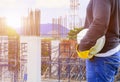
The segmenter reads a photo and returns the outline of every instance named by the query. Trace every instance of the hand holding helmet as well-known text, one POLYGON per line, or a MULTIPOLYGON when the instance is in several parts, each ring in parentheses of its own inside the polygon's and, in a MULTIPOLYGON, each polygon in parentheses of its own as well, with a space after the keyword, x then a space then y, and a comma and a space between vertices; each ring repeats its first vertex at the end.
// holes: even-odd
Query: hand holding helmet
POLYGON ((88 30, 89 29, 84 29, 78 33, 77 36, 77 42, 79 45, 79 46, 77 44, 76 48, 76 51, 79 57, 85 59, 90 59, 91 58, 99 52, 100 52, 103 47, 104 47, 105 41, 105 36, 103 36, 97 40, 96 44, 91 48, 90 49, 90 50, 83 51, 79 51, 78 48, 80 46, 80 43, 81 39, 84 37, 88 30))

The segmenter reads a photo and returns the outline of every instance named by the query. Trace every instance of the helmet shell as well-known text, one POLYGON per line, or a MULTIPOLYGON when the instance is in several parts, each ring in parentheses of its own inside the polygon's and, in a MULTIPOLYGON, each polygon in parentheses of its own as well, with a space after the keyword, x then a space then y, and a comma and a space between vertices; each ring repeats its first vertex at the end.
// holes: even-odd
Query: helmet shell
MULTIPOLYGON (((95 55, 99 52, 101 51, 104 46, 105 42, 105 36, 103 36, 99 38, 94 46, 89 49, 91 50, 87 50, 90 52, 88 53, 83 53, 85 54, 81 53, 86 51, 79 51, 78 48, 76 49, 79 57, 82 58, 86 59, 89 58, 93 57, 93 55, 95 55)), ((77 42, 79 45, 80 46, 81 39, 83 39, 83 38, 86 34, 89 29, 84 29, 78 33, 77 36, 77 42)))

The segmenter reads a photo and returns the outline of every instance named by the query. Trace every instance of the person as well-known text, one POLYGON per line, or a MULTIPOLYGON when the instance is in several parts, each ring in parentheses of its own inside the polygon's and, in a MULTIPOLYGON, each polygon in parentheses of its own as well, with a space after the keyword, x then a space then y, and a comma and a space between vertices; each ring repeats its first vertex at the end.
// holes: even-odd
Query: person
POLYGON ((94 46, 98 38, 105 36, 105 44, 101 51, 90 59, 86 59, 86 74, 87 82, 114 82, 115 78, 115 76, 117 73, 120 63, 120 0, 90 0, 88 5, 87 8, 86 17, 85 21, 84 28, 88 28, 89 29, 86 34, 81 41, 78 48, 80 52, 81 51, 85 51, 88 50, 93 46, 94 46))

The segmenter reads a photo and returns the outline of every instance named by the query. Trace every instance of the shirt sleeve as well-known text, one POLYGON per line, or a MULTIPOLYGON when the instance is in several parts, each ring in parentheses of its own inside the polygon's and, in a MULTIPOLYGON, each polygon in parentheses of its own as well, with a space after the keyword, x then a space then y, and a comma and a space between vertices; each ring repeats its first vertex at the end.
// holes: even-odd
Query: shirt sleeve
POLYGON ((93 46, 94 46, 98 38, 99 38, 104 35, 105 35, 106 32, 108 28, 110 17, 111 11, 111 7, 110 0, 91 0, 93 1, 92 8, 92 13, 93 19, 90 25, 89 24, 89 29, 87 33, 83 39, 82 39, 80 44, 79 45, 79 50, 81 51, 88 50, 93 46))

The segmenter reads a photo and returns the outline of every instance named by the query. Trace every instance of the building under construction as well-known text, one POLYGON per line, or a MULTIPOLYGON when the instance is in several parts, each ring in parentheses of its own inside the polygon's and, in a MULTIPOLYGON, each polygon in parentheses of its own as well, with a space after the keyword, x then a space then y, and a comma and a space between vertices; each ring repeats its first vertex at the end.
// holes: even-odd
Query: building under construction
POLYGON ((7 26, 5 22, 2 17, 1 20, 3 22, 0 22, 1 27, 0 28, 3 29, 0 35, 0 59, 1 57, 0 66, 0 82, 28 82, 32 81, 33 82, 37 82, 41 81, 40 76, 40 61, 38 62, 41 58, 40 57, 40 23, 40 11, 38 10, 33 11, 31 10, 28 14, 28 16, 23 18, 22 21, 23 28, 22 26, 21 30, 19 35, 14 29, 13 29, 7 26), (33 71, 30 67, 31 62, 30 61, 32 61, 33 65, 34 65, 33 68, 34 69, 33 71), (33 76, 36 76, 36 78, 31 77, 33 76), (32 48, 33 46, 31 45, 34 45, 34 49, 32 48), (36 56, 37 56, 38 59, 36 59, 36 56), (34 61, 31 59, 35 59, 34 61), (36 60, 37 60, 37 62, 35 61, 36 60), (37 74, 38 76, 35 75, 37 74), (36 44, 36 48, 35 46, 36 44), (37 64, 35 64, 36 62, 37 64), (29 64, 28 62, 29 61, 29 64), (38 81, 35 81, 36 80, 38 81))
POLYGON ((61 26, 65 26, 66 27, 70 26, 70 29, 74 29, 74 27, 79 27, 80 25, 79 18, 77 13, 79 5, 79 0, 70 0, 70 18, 69 16, 54 18, 52 20, 52 36, 50 36, 56 39, 43 38, 40 37, 40 17, 41 13, 39 9, 34 11, 30 10, 27 17, 22 17, 22 22, 21 35, 17 34, 12 28, 8 30, 7 26, 5 22, 5 18, 0 18, 0 67, 0 82, 83 82, 87 81, 85 76, 86 72, 85 60, 81 59, 78 57, 75 49, 76 45, 77 44, 75 40, 69 40, 63 35, 67 35, 66 29, 62 29, 61 26), (15 32, 16 33, 10 34, 9 35, 9 31, 15 32), (65 37, 63 38, 61 40, 61 37, 65 37), (70 21, 67 20, 70 19, 70 21))
POLYGON ((42 59, 42 64, 41 69, 42 67, 41 73, 43 81, 44 80, 49 79, 53 79, 57 81, 58 82, 62 82, 60 81, 66 82, 70 82, 85 81, 85 61, 81 59, 79 59, 77 55, 75 50, 76 42, 77 41, 70 40, 66 40, 60 41, 56 40, 52 41, 44 40, 41 45, 42 45, 42 57, 41 55, 42 59), (44 53, 44 52, 46 48, 46 53, 44 53))
POLYGON ((38 10, 36 9, 35 11, 31 10, 28 12, 28 16, 27 17, 23 17, 22 19, 22 23, 21 34, 20 32, 21 35, 30 36, 40 36, 40 14, 41 14, 40 10, 38 10))
POLYGON ((62 38, 66 38, 67 36, 68 31, 67 24, 67 17, 62 17, 62 16, 58 18, 53 18, 52 21, 52 31, 51 35, 52 33, 52 38, 61 39, 62 38))

